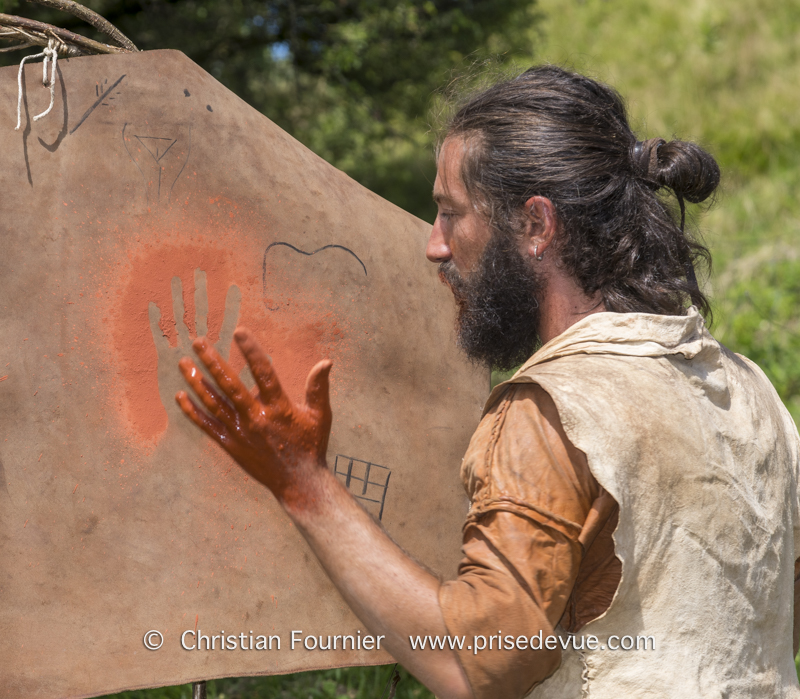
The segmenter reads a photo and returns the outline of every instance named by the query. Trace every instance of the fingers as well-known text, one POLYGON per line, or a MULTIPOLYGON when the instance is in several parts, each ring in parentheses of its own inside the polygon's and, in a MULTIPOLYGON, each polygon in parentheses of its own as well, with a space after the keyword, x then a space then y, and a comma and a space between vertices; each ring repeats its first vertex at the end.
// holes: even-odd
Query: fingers
POLYGON ((178 346, 186 349, 190 343, 188 329, 184 320, 185 312, 183 297, 182 283, 180 277, 176 276, 172 278, 171 285, 173 304, 173 310, 178 340, 178 346))
POLYGON ((288 402, 276 374, 270 358, 262 349, 252 334, 247 328, 241 327, 236 329, 234 337, 248 364, 257 385, 262 402, 266 404, 288 402))
POLYGON ((187 356, 179 361, 179 368, 184 378, 207 410, 216 418, 230 428, 234 428, 236 421, 236 414, 229 402, 213 388, 209 382, 205 380, 197 367, 187 356))
POLYGON ((181 391, 175 395, 176 401, 183 412, 201 429, 208 435, 223 446, 228 442, 230 442, 230 438, 223 424, 214 418, 205 414, 189 397, 185 391, 181 391))
POLYGON ((305 390, 306 394, 306 404, 311 408, 320 412, 325 416, 330 415, 331 410, 330 406, 329 391, 329 377, 332 366, 332 362, 328 359, 319 362, 312 369, 307 378, 305 390))
POLYGON ((195 322, 195 333, 197 337, 206 336, 208 333, 207 323, 208 309, 207 281, 205 272, 198 268, 194 270, 194 282, 195 322))
POLYGON ((247 389, 229 365, 209 343, 206 338, 197 338, 192 345, 199 358, 206 367, 218 386, 233 405, 235 409, 241 413, 248 413, 255 403, 255 398, 247 389))
POLYGON ((241 300, 241 292, 238 286, 232 284, 228 290, 226 297, 223 323, 220 332, 219 339, 215 346, 223 357, 224 359, 228 360, 233 336, 233 332, 237 325, 241 300))
POLYGON ((148 306, 148 315, 151 332, 156 349, 158 354, 169 347, 169 341, 165 336, 159 324, 161 319, 161 311, 155 303, 150 302, 148 306))

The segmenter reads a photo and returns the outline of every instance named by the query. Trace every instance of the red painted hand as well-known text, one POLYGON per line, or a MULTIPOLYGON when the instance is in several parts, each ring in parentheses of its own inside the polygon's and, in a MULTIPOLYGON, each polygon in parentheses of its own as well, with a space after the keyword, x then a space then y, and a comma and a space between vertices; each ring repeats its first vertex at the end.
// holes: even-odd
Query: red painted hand
POLYGON ((307 379, 305 404, 293 404, 281 387, 271 362, 247 328, 237 328, 233 336, 248 363, 257 386, 250 393, 227 363, 205 338, 195 340, 192 346, 216 383, 216 387, 206 380, 191 359, 184 357, 179 364, 182 375, 207 411, 202 410, 183 390, 176 394, 176 400, 183 411, 192 421, 217 442, 254 478, 267 486, 280 501, 288 505, 309 496, 310 479, 320 468, 327 469, 325 459, 332 420, 329 398, 329 374, 332 364, 329 360, 323 360, 313 367, 307 379))

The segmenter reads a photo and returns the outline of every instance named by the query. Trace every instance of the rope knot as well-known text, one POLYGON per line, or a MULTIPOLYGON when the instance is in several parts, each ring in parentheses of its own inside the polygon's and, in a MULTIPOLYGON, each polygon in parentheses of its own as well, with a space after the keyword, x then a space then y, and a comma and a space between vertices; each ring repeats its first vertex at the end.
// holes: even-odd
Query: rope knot
POLYGON ((21 116, 23 96, 23 69, 26 61, 38 58, 44 58, 42 84, 50 89, 50 103, 47 109, 40 114, 33 117, 34 122, 49 114, 54 105, 57 62, 59 52, 66 56, 68 49, 67 44, 52 34, 48 40, 48 44, 41 53, 24 57, 20 63, 18 75, 18 97, 17 124, 14 130, 19 130, 21 126, 21 116), (52 62, 49 80, 48 78, 48 62, 52 62))

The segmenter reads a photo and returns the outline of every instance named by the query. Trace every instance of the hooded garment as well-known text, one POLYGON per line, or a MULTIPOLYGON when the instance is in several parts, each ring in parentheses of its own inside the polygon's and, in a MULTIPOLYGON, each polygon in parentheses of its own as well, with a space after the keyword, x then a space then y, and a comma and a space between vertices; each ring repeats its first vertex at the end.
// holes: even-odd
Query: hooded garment
MULTIPOLYGON (((614 535, 616 553, 622 563, 621 581, 610 608, 573 638, 562 632, 563 653, 560 668, 530 692, 530 699, 765 698, 800 697, 792 650, 793 563, 800 555, 800 506, 798 502, 799 441, 796 427, 767 378, 755 364, 720 345, 707 331, 702 318, 693 307, 684 317, 643 314, 601 313, 588 316, 542 347, 508 383, 536 383, 552 397, 569 440, 586 455, 592 474, 619 504, 619 523, 614 535)), ((487 412, 505 391, 501 384, 487 401, 487 412)), ((461 476, 466 484, 470 478, 470 461, 465 459, 461 476)))

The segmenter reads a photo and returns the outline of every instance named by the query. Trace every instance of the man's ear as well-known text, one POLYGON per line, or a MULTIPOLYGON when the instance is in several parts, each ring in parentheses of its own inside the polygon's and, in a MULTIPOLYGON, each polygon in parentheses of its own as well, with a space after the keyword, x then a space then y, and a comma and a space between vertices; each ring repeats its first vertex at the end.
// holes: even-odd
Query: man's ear
POLYGON ((555 208, 551 200, 541 196, 532 196, 524 204, 524 224, 522 247, 523 253, 528 255, 533 259, 541 261, 546 251, 553 245, 558 229, 558 220, 555 208))

